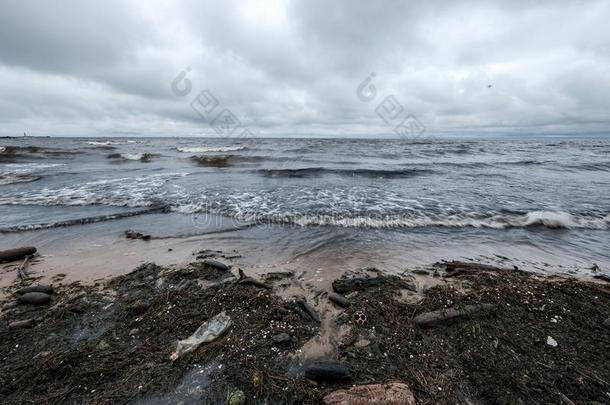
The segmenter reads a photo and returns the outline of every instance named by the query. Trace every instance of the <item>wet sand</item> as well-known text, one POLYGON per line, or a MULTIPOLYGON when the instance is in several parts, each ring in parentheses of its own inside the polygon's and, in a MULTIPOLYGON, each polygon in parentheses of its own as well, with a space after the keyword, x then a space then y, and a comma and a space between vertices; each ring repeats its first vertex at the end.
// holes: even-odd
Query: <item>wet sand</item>
MULTIPOLYGON (((441 260, 465 260, 544 273, 564 273, 586 277, 592 275, 591 268, 595 262, 601 269, 610 268, 610 263, 590 252, 582 252, 581 256, 567 255, 549 246, 534 246, 526 240, 502 244, 486 244, 484 240, 472 240, 449 237, 441 239, 423 234, 328 227, 304 227, 273 225, 256 225, 211 215, 152 214, 99 223, 4 234, 0 235, 1 249, 19 246, 34 246, 38 248, 38 256, 28 267, 29 271, 47 281, 62 273, 68 281, 90 282, 127 273, 140 264, 153 262, 166 266, 182 266, 192 260, 195 253, 203 249, 222 250, 233 265, 242 267, 257 275, 272 271, 294 271, 311 292, 328 287, 330 282, 347 271, 374 266, 390 273, 401 274, 408 268, 422 267, 441 260), (129 228, 152 236, 148 241, 126 239, 124 233, 129 228)), ((0 288, 11 284, 16 276, 14 264, 0 265, 0 288)))

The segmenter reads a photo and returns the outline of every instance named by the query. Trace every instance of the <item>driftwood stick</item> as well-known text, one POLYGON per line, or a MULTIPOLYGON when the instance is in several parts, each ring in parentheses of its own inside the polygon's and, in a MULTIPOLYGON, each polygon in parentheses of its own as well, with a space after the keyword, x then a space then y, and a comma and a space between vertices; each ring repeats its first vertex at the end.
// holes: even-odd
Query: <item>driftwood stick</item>
POLYGON ((273 288, 269 285, 259 281, 251 277, 245 275, 245 274, 242 269, 239 269, 239 278, 238 283, 243 284, 247 284, 266 289, 271 289, 273 288))
POLYGON ((17 272, 19 277, 21 281, 24 281, 27 277, 27 273, 26 275, 25 271, 28 261, 35 255, 26 255, 23 262, 17 269, 17 272))

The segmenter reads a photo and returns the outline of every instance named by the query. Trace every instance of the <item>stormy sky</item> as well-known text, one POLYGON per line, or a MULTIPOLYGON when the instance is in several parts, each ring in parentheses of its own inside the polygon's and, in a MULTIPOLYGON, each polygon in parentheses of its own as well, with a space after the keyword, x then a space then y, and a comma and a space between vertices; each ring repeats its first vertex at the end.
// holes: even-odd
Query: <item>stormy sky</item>
POLYGON ((214 135, 211 116, 199 115, 190 104, 206 90, 217 104, 216 112, 228 111, 254 134, 278 136, 373 136, 392 135, 396 121, 385 122, 378 109, 416 120, 430 134, 589 134, 610 132, 610 1, 429 1, 425 2, 324 0, 174 1, 18 1, 0 0, 0 135, 42 135, 133 136, 214 135), (388 97, 393 101, 393 110, 387 108, 388 97), (174 81, 182 72, 187 80, 174 81), (360 86, 374 72, 372 81, 360 86))

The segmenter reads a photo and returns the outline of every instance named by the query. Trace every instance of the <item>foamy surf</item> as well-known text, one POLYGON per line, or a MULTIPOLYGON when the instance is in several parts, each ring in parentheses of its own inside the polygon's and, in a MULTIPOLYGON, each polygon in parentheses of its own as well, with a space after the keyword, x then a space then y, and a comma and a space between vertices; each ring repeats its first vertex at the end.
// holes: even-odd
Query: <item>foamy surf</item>
POLYGON ((247 148, 243 146, 232 146, 220 147, 198 146, 191 146, 189 147, 179 147, 175 148, 180 152, 185 153, 205 153, 220 152, 224 152, 239 151, 247 148))

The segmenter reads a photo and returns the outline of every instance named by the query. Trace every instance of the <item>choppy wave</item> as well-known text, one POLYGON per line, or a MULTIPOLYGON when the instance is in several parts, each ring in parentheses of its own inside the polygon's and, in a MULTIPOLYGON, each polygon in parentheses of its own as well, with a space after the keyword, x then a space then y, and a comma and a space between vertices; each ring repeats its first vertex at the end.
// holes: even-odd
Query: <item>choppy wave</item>
POLYGON ((0 233, 10 233, 35 230, 73 226, 76 225, 80 225, 103 222, 136 216, 162 212, 166 211, 168 207, 162 206, 157 207, 152 207, 148 209, 111 214, 88 217, 56 222, 24 225, 10 227, 0 228, 0 233))
POLYGON ((19 183, 24 183, 36 181, 43 177, 29 174, 0 174, 0 185, 7 185, 19 183))
MULTIPOLYGON (((577 217, 565 212, 541 211, 536 211, 521 215, 505 215, 501 214, 479 215, 458 214, 450 215, 428 215, 422 212, 419 216, 383 215, 368 215, 350 216, 343 214, 336 215, 296 214, 269 215, 249 214, 236 216, 240 221, 307 226, 330 226, 352 228, 422 228, 435 227, 458 228, 485 228, 498 229, 521 228, 574 229, 607 230, 610 224, 610 216, 600 217, 577 217)), ((183 212, 193 212, 193 205, 174 208, 174 211, 183 212)))
POLYGON ((154 154, 148 153, 113 153, 108 155, 109 160, 110 159, 117 159, 130 160, 137 161, 148 162, 153 158, 154 154))
POLYGON ((431 169, 420 169, 416 168, 391 170, 375 169, 337 169, 321 167, 308 167, 310 168, 288 169, 264 169, 258 170, 262 175, 268 177, 314 177, 329 174, 348 176, 378 178, 399 178, 410 177, 433 173, 431 169))
POLYGON ((33 205, 56 206, 78 206, 102 204, 111 206, 132 207, 149 207, 159 205, 163 195, 160 189, 167 181, 188 175, 188 173, 164 173, 139 176, 99 180, 68 186, 52 188, 48 187, 37 190, 29 190, 7 195, 0 195, 0 204, 9 205, 33 205))
POLYGON ((192 146, 188 147, 179 147, 175 148, 180 152, 187 153, 201 153, 222 152, 227 152, 244 150, 247 148, 244 146, 232 146, 220 147, 198 146, 192 146))
POLYGON ((1 168, 4 169, 0 174, 0 185, 6 185, 20 183, 26 183, 36 181, 42 178, 42 175, 50 169, 58 167, 65 166, 64 164, 51 164, 29 163, 12 163, 8 164, 4 164, 1 168))

